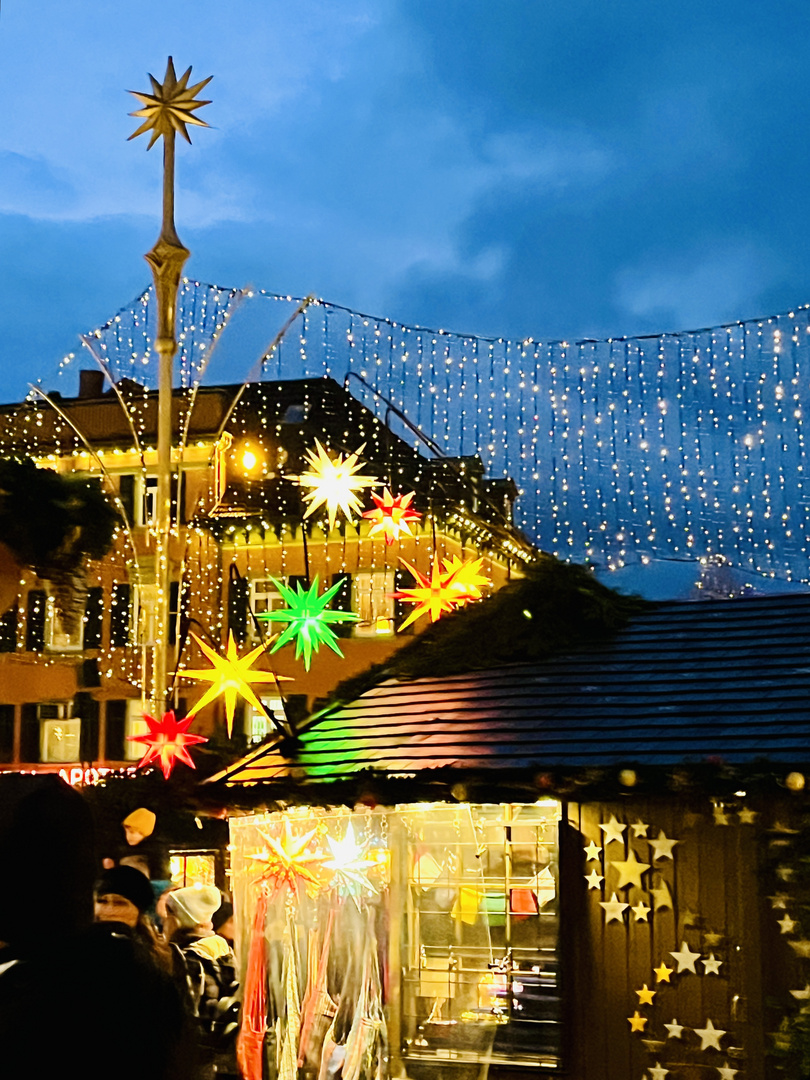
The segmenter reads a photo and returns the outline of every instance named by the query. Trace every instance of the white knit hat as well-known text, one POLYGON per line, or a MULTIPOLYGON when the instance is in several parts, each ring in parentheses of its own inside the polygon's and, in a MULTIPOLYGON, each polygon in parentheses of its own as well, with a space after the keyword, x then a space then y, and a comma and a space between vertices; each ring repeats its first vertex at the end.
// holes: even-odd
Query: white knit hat
POLYGON ((177 918, 182 927, 192 927, 209 922, 221 904, 222 895, 219 889, 210 885, 195 884, 191 886, 172 891, 167 897, 167 907, 177 918))

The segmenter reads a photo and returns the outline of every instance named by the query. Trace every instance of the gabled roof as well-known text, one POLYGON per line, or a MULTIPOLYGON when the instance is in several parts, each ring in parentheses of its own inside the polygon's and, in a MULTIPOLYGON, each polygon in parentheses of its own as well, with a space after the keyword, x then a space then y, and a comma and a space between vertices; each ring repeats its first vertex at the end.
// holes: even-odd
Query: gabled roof
POLYGON ((662 604, 639 615, 609 643, 539 661, 438 678, 385 681, 348 704, 336 705, 311 718, 294 761, 284 759, 275 746, 263 747, 221 775, 227 783, 260 783, 292 776, 304 782, 341 780, 367 769, 388 777, 405 777, 431 770, 490 771, 539 770, 561 766, 574 769, 633 763, 656 766, 708 762, 750 764, 761 759, 795 765, 810 761, 810 593, 786 596, 662 604))

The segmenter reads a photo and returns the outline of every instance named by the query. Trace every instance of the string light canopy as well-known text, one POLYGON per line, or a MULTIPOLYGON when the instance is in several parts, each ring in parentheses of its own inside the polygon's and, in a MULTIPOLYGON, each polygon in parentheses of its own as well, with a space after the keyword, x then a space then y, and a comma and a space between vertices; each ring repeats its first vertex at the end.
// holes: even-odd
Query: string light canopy
POLYGON ((364 512, 362 517, 373 522, 368 534, 370 538, 383 536, 387 545, 391 545, 401 536, 411 536, 410 523, 421 520, 422 514, 411 507, 415 495, 414 491, 394 497, 386 486, 382 495, 371 491, 371 497, 375 504, 375 508, 364 512))
POLYGON ((281 681, 293 681, 290 677, 277 675, 273 671, 253 670, 253 663, 266 652, 264 644, 259 645, 240 658, 233 633, 230 630, 225 656, 220 655, 192 632, 192 636, 203 653, 213 665, 207 669, 187 669, 180 672, 182 677, 202 681, 209 681, 211 685, 196 703, 188 716, 192 717, 208 704, 220 696, 224 696, 228 736, 231 737, 237 700, 241 697, 257 710, 264 712, 263 707, 253 688, 253 684, 262 685, 272 684, 277 686, 281 681))
POLYGON ((158 720, 146 714, 144 718, 149 728, 148 732, 142 735, 128 737, 129 741, 143 743, 147 748, 137 767, 142 768, 154 762, 159 762, 164 778, 168 780, 177 761, 182 762, 192 769, 196 767, 186 748, 209 741, 206 737, 189 733, 188 729, 193 721, 193 715, 178 721, 173 710, 169 710, 158 720))
POLYGON ((272 623, 286 623, 287 625, 273 645, 271 652, 275 652, 290 641, 295 641, 297 659, 303 655, 305 670, 310 669, 313 654, 324 644, 339 656, 344 657, 331 626, 360 620, 356 612, 330 610, 328 606, 343 585, 340 579, 319 596, 318 575, 307 589, 299 581, 294 589, 275 578, 269 578, 286 603, 287 607, 259 613, 256 618, 272 623))
POLYGON ((358 493, 377 484, 376 477, 359 473, 363 465, 358 459, 365 446, 345 457, 340 452, 332 456, 316 438, 314 450, 305 450, 305 457, 310 466, 309 470, 300 474, 293 474, 285 477, 310 490, 303 498, 309 505, 304 515, 305 520, 322 505, 326 507, 330 530, 335 528, 338 511, 342 512, 350 523, 354 520, 352 515, 360 513, 362 506, 358 493))

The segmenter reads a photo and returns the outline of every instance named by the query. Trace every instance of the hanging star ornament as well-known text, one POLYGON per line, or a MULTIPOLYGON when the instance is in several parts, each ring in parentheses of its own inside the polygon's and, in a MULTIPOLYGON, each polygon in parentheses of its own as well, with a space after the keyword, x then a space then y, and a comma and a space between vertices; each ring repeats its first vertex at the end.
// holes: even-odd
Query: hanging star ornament
POLYGON ((376 508, 363 512, 362 517, 373 522, 368 534, 371 539, 383 536, 387 545, 391 545, 400 535, 411 536, 410 522, 420 521, 422 514, 410 507, 415 494, 413 491, 405 495, 392 496, 389 489, 385 488, 382 497, 375 492, 370 492, 376 508))
POLYGON ((378 482, 375 477, 357 473, 363 467, 358 458, 365 446, 346 457, 339 453, 333 458, 316 438, 316 450, 305 450, 305 458, 310 467, 309 471, 300 474, 286 475, 286 479, 292 480, 300 486, 312 489, 304 497, 304 501, 310 504, 304 514, 305 520, 322 505, 326 507, 330 530, 334 528, 338 511, 342 512, 351 524, 354 515, 360 513, 361 505, 358 493, 367 488, 376 486, 378 482))
POLYGON ((632 848, 626 861, 616 861, 609 864, 617 870, 619 874, 618 888, 622 888, 630 885, 634 885, 640 888, 642 887, 641 878, 644 872, 650 869, 650 864, 646 864, 638 860, 635 853, 632 848))
POLYGON ((715 1028, 711 1019, 707 1019, 705 1029, 693 1028, 694 1032, 701 1040, 700 1050, 702 1051, 711 1047, 720 1051, 720 1042, 726 1031, 715 1028))
POLYGON ((670 951, 670 955, 677 961, 677 974, 687 971, 697 974, 695 963, 701 956, 701 952, 692 952, 689 948, 688 944, 684 941, 679 952, 670 951))
POLYGON ((259 876, 253 882, 268 887, 271 896, 288 887, 298 898, 302 889, 312 898, 320 891, 320 879, 314 868, 324 860, 323 853, 310 850, 311 842, 318 832, 316 828, 299 837, 293 837, 289 819, 285 819, 282 836, 275 837, 259 829, 266 845, 265 850, 248 856, 261 867, 259 876))
POLYGON ((189 87, 190 67, 181 78, 177 80, 172 57, 169 57, 163 83, 159 83, 150 73, 153 94, 130 91, 138 100, 143 107, 129 114, 144 121, 128 138, 133 139, 147 131, 151 132, 148 150, 162 136, 167 137, 179 132, 190 144, 187 128, 189 124, 204 127, 210 126, 193 112, 211 102, 195 100, 198 93, 211 81, 209 77, 189 87))
POLYGON ((443 577, 446 583, 456 595, 456 603, 461 605, 482 598, 482 589, 491 586, 491 580, 480 572, 485 558, 471 559, 464 562, 455 554, 451 559, 442 559, 443 571, 443 577))
POLYGON ((196 715, 201 709, 221 695, 225 698, 228 737, 231 737, 236 704, 239 697, 243 698, 256 709, 263 713, 263 707, 251 684, 276 684, 281 681, 294 681, 287 676, 279 676, 272 672, 252 669, 253 662, 266 651, 264 645, 259 645, 240 659, 232 630, 230 631, 226 653, 223 657, 192 633, 193 638, 213 666, 208 669, 187 669, 181 672, 182 677, 208 682, 212 684, 195 704, 190 716, 196 715))
POLYGON ((178 721, 173 710, 164 713, 159 721, 144 713, 149 732, 142 735, 128 737, 129 741, 142 743, 148 748, 138 764, 138 768, 144 767, 154 761, 159 761, 165 779, 169 778, 177 760, 192 768, 196 767, 186 748, 196 744, 207 742, 207 737, 188 733, 188 729, 194 718, 190 716, 178 721))
POLYGON ((401 631, 427 613, 434 623, 445 613, 453 610, 459 602, 458 597, 446 575, 441 570, 438 557, 434 555, 431 577, 429 578, 403 559, 399 559, 416 579, 416 586, 398 590, 394 595, 395 599, 400 599, 415 605, 414 609, 398 629, 401 631))
POLYGON ((257 614, 257 619, 273 623, 286 623, 287 627, 276 640, 271 650, 273 654, 289 641, 295 640, 295 656, 299 659, 303 654, 305 670, 309 672, 313 652, 317 652, 321 645, 325 645, 339 656, 343 657, 331 625, 357 621, 359 617, 358 613, 332 610, 327 606, 340 589, 343 582, 339 579, 319 597, 318 590, 318 575, 307 590, 298 582, 295 591, 275 578, 270 578, 288 607, 257 614))
POLYGON ((605 847, 613 841, 622 842, 624 837, 622 835, 626 828, 626 825, 619 822, 613 814, 612 814, 608 823, 600 823, 599 828, 605 833, 605 847))
POLYGON ((323 863, 324 869, 333 872, 329 884, 339 897, 351 897, 358 906, 363 895, 376 895, 376 890, 368 878, 367 870, 377 865, 376 861, 367 857, 367 845, 358 844, 354 834, 353 825, 349 822, 343 840, 336 840, 329 836, 325 837, 332 857, 323 863))

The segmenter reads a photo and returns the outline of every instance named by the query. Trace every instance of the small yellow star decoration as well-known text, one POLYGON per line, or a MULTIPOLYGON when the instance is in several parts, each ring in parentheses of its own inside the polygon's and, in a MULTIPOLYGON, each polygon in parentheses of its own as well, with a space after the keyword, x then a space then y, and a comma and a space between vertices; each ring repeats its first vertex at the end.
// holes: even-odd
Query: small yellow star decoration
POLYGON ((252 664, 265 650, 264 645, 259 645, 240 659, 232 630, 229 637, 226 653, 223 657, 192 633, 194 639, 213 666, 208 669, 187 669, 181 672, 181 677, 212 682, 210 686, 188 714, 189 718, 222 694, 225 701, 228 736, 231 737, 236 703, 240 696, 255 708, 263 712, 263 705, 256 695, 251 684, 277 684, 281 681, 294 681, 287 677, 278 675, 271 671, 252 670, 252 664))
POLYGON ((188 82, 191 72, 191 66, 178 81, 172 60, 169 56, 165 76, 162 84, 149 74, 153 90, 152 94, 130 91, 142 104, 141 108, 129 114, 134 117, 143 119, 143 123, 129 137, 130 141, 148 130, 151 134, 147 150, 151 148, 160 136, 168 136, 174 132, 181 134, 187 142, 191 142, 187 129, 188 124, 205 127, 210 125, 194 115, 194 111, 211 102, 195 100, 197 94, 211 81, 209 77, 189 87, 188 82))

